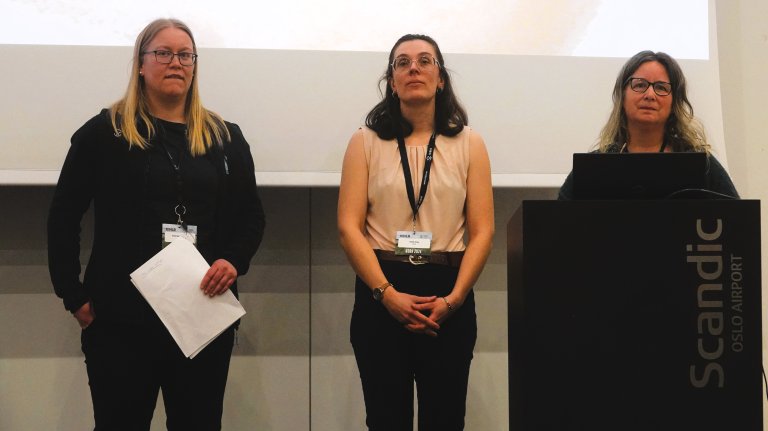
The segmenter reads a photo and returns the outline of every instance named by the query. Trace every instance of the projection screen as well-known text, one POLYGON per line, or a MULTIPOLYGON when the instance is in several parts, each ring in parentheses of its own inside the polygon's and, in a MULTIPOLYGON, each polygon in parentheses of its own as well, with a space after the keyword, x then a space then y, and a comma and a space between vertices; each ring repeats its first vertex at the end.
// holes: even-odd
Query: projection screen
POLYGON ((688 79, 695 113, 703 122, 718 157, 725 163, 716 35, 713 0, 646 1, 639 3, 623 0, 493 0, 417 1, 391 0, 385 3, 345 0, 283 0, 279 2, 138 0, 131 2, 106 2, 102 0, 0 0, 0 68, 3 78, 0 82, 0 184, 55 184, 73 132, 89 118, 122 96, 126 86, 134 37, 152 18, 175 17, 187 22, 194 31, 199 48, 199 79, 204 105, 241 126, 251 146, 260 184, 278 186, 335 186, 339 183, 341 161, 349 138, 379 98, 379 83, 393 42, 406 32, 432 35, 441 46, 459 97, 469 113, 470 125, 484 136, 491 158, 495 187, 558 186, 570 168, 571 153, 590 151, 610 109, 612 84, 625 59, 643 49, 667 52, 679 60, 688 79))

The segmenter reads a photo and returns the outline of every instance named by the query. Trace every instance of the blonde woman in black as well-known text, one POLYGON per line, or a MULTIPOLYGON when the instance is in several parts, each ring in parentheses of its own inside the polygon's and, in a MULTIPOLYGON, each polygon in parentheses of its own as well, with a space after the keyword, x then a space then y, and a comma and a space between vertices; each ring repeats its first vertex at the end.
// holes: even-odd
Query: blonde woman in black
POLYGON ((212 267, 200 283, 201 294, 212 296, 236 289, 236 278, 246 272, 263 235, 264 215, 257 191, 251 154, 240 129, 202 106, 197 86, 198 54, 191 31, 183 22, 164 18, 150 23, 138 36, 134 49, 131 76, 124 98, 92 118, 75 133, 57 185, 48 220, 49 269, 55 291, 82 329, 81 344, 84 352, 94 410, 95 430, 149 429, 159 390, 163 391, 168 430, 218 430, 221 426, 224 393, 235 330, 231 326, 192 360, 185 357, 155 313, 131 282, 129 274, 162 249, 166 227, 194 232, 196 246, 212 267), (82 281, 80 277, 80 221, 91 203, 95 211, 94 241, 82 281))

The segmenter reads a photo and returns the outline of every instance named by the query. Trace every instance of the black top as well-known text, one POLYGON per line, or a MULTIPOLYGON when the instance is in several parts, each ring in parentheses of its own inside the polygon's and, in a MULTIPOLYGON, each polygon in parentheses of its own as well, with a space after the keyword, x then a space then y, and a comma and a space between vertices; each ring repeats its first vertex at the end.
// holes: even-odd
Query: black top
MULTIPOLYGON (((725 196, 722 198, 739 198, 738 192, 728 174, 720 163, 713 155, 709 154, 707 158, 708 166, 706 173, 706 189, 725 196)), ((572 171, 565 180, 558 193, 558 200, 574 200, 572 171)), ((607 153, 617 153, 621 152, 621 146, 614 144, 608 148, 607 153)), ((718 197, 716 194, 711 197, 718 197)))
POLYGON ((161 225, 178 221, 174 209, 179 199, 179 189, 187 211, 184 222, 198 226, 198 248, 209 263, 221 258, 230 262, 241 276, 248 271, 251 258, 260 244, 264 229, 264 214, 255 183, 254 168, 249 148, 237 124, 226 123, 232 139, 221 147, 213 147, 204 156, 192 157, 187 143, 185 125, 154 119, 156 132, 146 149, 130 148, 126 140, 113 130, 107 110, 103 110, 75 132, 53 197, 48 220, 48 240, 49 270, 56 294, 63 299, 66 310, 73 312, 90 300, 99 319, 138 323, 154 317, 154 313, 130 280, 128 275, 160 250, 162 243, 161 225), (80 278, 80 221, 92 201, 95 212, 93 249, 82 282, 80 278), (174 164, 179 167, 182 187, 178 188, 174 164))
POLYGON ((192 157, 186 137, 186 125, 155 119, 155 124, 158 130, 155 147, 149 149, 147 187, 144 212, 144 231, 156 239, 158 235, 158 227, 163 223, 176 223, 178 217, 174 210, 177 204, 183 204, 185 213, 182 218, 185 224, 198 226, 198 244, 206 245, 215 229, 214 223, 216 214, 219 180, 216 168, 217 158, 211 154, 200 157, 192 157), (181 185, 177 185, 175 169, 178 168, 181 185))

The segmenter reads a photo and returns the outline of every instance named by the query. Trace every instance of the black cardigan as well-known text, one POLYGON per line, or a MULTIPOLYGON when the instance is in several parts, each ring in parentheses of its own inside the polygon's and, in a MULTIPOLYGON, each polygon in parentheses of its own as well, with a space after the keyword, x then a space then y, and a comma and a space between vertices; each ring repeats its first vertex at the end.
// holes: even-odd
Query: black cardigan
MULTIPOLYGON (((48 257, 50 276, 57 296, 61 297, 67 310, 74 312, 87 302, 91 302, 97 318, 123 322, 140 323, 154 317, 154 313, 135 287, 130 283, 129 274, 160 250, 160 226, 155 227, 158 238, 148 241, 142 225, 142 212, 151 149, 130 148, 126 140, 113 130, 107 109, 88 121, 72 136, 70 148, 63 166, 50 209, 48 221, 48 257), (92 201, 95 213, 93 248, 82 282, 80 278, 80 222, 92 201)), ((225 123, 231 135, 231 141, 210 151, 208 156, 213 158, 219 178, 218 205, 214 231, 208 245, 200 250, 209 263, 221 258, 230 262, 241 276, 245 274, 262 239, 265 225, 264 215, 255 180, 254 167, 249 147, 237 124, 225 123)), ((149 145, 157 144, 153 138, 149 145)), ((231 289, 237 294, 235 284, 231 289)))

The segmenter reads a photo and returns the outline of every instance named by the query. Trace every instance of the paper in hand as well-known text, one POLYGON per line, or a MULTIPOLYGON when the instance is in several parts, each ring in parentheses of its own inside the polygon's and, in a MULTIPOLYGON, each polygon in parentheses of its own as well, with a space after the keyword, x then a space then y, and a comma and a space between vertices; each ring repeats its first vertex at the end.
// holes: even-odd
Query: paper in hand
POLYGON ((199 287, 201 280, 210 267, 192 243, 180 237, 172 242, 131 274, 131 280, 157 314, 181 349, 185 356, 193 358, 226 329, 245 314, 245 310, 231 291, 212 297, 205 295, 199 287))

